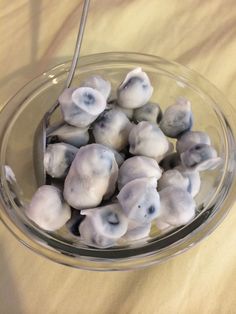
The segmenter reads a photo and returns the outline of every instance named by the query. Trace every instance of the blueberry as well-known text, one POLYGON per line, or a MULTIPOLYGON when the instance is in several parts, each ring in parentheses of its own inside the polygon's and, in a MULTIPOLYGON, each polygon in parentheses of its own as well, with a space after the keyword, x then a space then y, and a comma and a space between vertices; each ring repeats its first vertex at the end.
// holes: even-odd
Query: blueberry
POLYGON ((63 93, 60 95, 59 100, 60 106, 65 123, 66 121, 70 125, 79 127, 83 128, 88 126, 98 117, 101 112, 103 112, 106 106, 106 100, 104 96, 97 90, 90 87, 81 87, 76 89, 72 88, 65 89, 63 93))
POLYGON ((144 121, 148 121, 154 123, 156 123, 160 121, 162 114, 160 106, 157 104, 152 103, 148 103, 148 104, 134 110, 134 112, 133 116, 135 121, 137 122, 144 121))
POLYGON ((94 105, 95 101, 96 101, 95 98, 91 93, 86 92, 83 94, 84 102, 87 106, 94 105))
POLYGON ((170 186, 174 186, 178 187, 180 186, 185 190, 187 190, 189 187, 189 178, 181 174, 181 172, 176 169, 171 169, 164 172, 158 183, 158 190, 162 190, 167 187, 170 186))
POLYGON ((87 144, 89 140, 89 137, 88 128, 80 128, 64 124, 48 135, 48 143, 50 144, 58 142, 62 142, 67 143, 74 146, 78 148, 82 146, 87 144))
POLYGON ((72 213, 72 215, 70 219, 66 224, 66 226, 73 235, 78 236, 80 235, 79 231, 79 227, 81 223, 85 218, 85 216, 80 214, 80 211, 78 210, 73 210, 72 213))
POLYGON ((138 223, 138 224, 149 223, 157 217, 160 204, 159 195, 156 189, 157 185, 157 181, 156 178, 140 178, 131 181, 124 185, 120 192, 117 196, 117 198, 122 207, 124 212, 128 218, 138 223), (130 193, 130 197, 127 200, 126 195, 130 193))
POLYGON ((122 153, 120 153, 113 149, 111 149, 113 153, 118 166, 119 167, 122 165, 125 159, 125 155, 122 153))
POLYGON ((109 96, 111 91, 111 83, 108 81, 107 81, 100 76, 98 75, 94 75, 85 80, 81 85, 81 86, 85 87, 89 87, 99 91, 101 93, 102 93, 106 100, 109 96))
POLYGON ((138 84, 143 87, 143 79, 139 78, 141 77, 134 77, 136 76, 132 77, 121 87, 124 89, 130 88, 131 87, 136 84, 138 84))
POLYGON ((118 225, 120 223, 118 215, 115 213, 110 212, 109 215, 108 213, 106 218, 108 223, 112 225, 118 225))
POLYGON ((146 156, 154 159, 158 162, 163 159, 165 155, 170 149, 170 144, 166 137, 157 124, 152 123, 145 121, 141 121, 131 129, 129 135, 130 153, 137 155, 146 156))
POLYGON ((176 145, 176 149, 178 153, 180 153, 184 152, 189 149, 193 146, 199 144, 206 144, 210 145, 211 143, 209 136, 208 137, 207 133, 198 131, 189 131, 185 133, 180 137, 178 139, 176 145))
POLYGON ((188 169, 182 166, 177 166, 176 169, 177 170, 185 177, 188 178, 189 182, 188 191, 192 196, 193 197, 194 197, 199 193, 201 184, 201 181, 199 173, 197 170, 194 170, 188 169))
POLYGON ((186 168, 193 169, 199 171, 201 171, 209 169, 213 169, 217 167, 221 161, 221 158, 217 157, 217 153, 215 149, 211 146, 206 144, 197 144, 181 154, 181 159, 182 163, 186 168))
POLYGON ((131 181, 138 178, 147 177, 155 177, 158 181, 162 175, 162 171, 159 166, 156 160, 153 159, 148 157, 140 156, 136 156, 128 159, 123 163, 119 170, 118 179, 118 186, 119 190, 126 184, 131 181))
POLYGON ((74 159, 77 152, 77 149, 76 151, 68 150, 66 151, 65 152, 65 161, 68 165, 68 167, 69 167, 74 159))
POLYGON ((157 227, 162 230, 177 227, 183 225, 189 222, 193 218, 195 214, 196 204, 194 200, 190 194, 185 190, 179 187, 174 186, 170 186, 160 191, 160 212, 157 218, 157 227))
POLYGON ((146 104, 150 98, 153 92, 153 88, 147 75, 145 72, 143 72, 141 68, 137 68, 127 74, 124 80, 119 87, 117 91, 117 100, 119 105, 124 108, 138 108, 146 104))
POLYGON ((107 205, 96 208, 84 210, 81 213, 89 218, 93 224, 95 233, 104 237, 112 238, 117 239, 123 235, 124 235, 127 230, 128 226, 128 220, 122 211, 121 206, 117 203, 107 205))
POLYGON ((133 114, 134 110, 131 108, 124 108, 120 106, 119 105, 116 99, 112 99, 114 100, 109 101, 107 105, 107 109, 115 109, 121 111, 126 115, 129 120, 132 120, 133 116, 133 114))
POLYGON ((108 110, 103 111, 96 120, 94 124, 99 123, 99 124, 101 123, 105 123, 103 124, 109 123, 109 111, 112 109, 108 109, 108 110))
POLYGON ((93 133, 96 143, 102 144, 107 146, 118 151, 122 150, 127 146, 128 142, 128 137, 130 130, 133 126, 125 114, 121 111, 114 108, 110 110, 105 111, 93 125, 93 133))
POLYGON ((108 237, 102 235, 96 231, 94 224, 88 215, 86 217, 79 226, 79 231, 82 242, 83 241, 88 245, 94 247, 103 248, 107 248, 115 245, 115 243, 116 239, 112 239, 108 237))
POLYGON ((160 163, 160 167, 164 169, 164 171, 166 171, 172 169, 181 164, 181 162, 180 157, 178 153, 173 153, 171 154, 166 156, 160 163))
POLYGON ((152 207, 151 205, 148 209, 148 214, 150 215, 154 214, 156 210, 155 208, 156 207, 152 205, 152 207))
POLYGON ((26 215, 40 227, 43 229, 50 231, 54 231, 59 229, 70 219, 71 215, 71 210, 68 204, 64 202, 61 191, 57 188, 53 186, 49 185, 43 185, 37 190, 32 199, 29 205, 26 209, 26 215))
POLYGON ((51 177, 56 178, 63 178, 66 176, 70 166, 78 150, 77 148, 69 144, 63 143, 55 143, 57 144, 52 144, 48 145, 44 156, 44 166, 46 171, 51 177))
POLYGON ((113 151, 103 145, 97 144, 90 144, 80 148, 73 161, 65 180, 64 189, 64 196, 69 205, 77 209, 82 209, 96 207, 103 201, 101 200, 111 197, 115 191, 118 174, 118 168, 113 151))
POLYGON ((167 108, 163 115, 162 119, 160 123, 160 127, 166 136, 168 136, 172 138, 176 138, 178 137, 185 132, 190 130, 192 127, 193 121, 191 109, 191 104, 187 99, 183 98, 178 98, 175 104, 167 108))

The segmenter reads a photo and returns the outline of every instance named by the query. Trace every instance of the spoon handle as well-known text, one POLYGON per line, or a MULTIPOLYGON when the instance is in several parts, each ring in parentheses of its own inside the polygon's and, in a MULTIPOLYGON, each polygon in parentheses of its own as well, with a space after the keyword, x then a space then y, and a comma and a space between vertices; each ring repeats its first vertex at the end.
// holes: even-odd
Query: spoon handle
MULTIPOLYGON (((84 0, 81 18, 80 21, 79 31, 77 37, 74 53, 73 57, 68 76, 66 81, 65 88, 71 87, 70 86, 74 76, 78 61, 84 33, 86 23, 87 19, 90 1, 91 0, 84 0)), ((46 127, 48 127, 50 119, 51 114, 55 111, 59 104, 58 100, 57 100, 47 113, 46 116, 46 127)))
POLYGON ((75 50, 74 53, 73 58, 68 76, 66 83, 66 88, 70 87, 71 83, 73 79, 76 68, 77 65, 81 47, 84 33, 86 23, 88 12, 90 1, 91 0, 85 0, 84 3, 81 18, 80 22, 79 31, 76 42, 75 50))

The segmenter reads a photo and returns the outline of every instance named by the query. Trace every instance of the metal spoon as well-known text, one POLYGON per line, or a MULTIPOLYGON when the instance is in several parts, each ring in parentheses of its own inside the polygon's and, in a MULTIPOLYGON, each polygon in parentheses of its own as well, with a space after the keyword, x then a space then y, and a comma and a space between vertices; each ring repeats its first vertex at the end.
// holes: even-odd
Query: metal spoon
MULTIPOLYGON (((51 133, 53 129, 57 129, 61 125, 56 125, 49 127, 50 121, 51 116, 56 109, 58 108, 59 104, 58 99, 54 104, 45 114, 39 124, 35 133, 34 140, 33 154, 36 179, 39 186, 46 184, 46 172, 44 166, 44 155, 46 150, 47 140, 47 134, 51 133)), ((70 68, 68 76, 65 84, 65 88, 69 88, 73 79, 78 61, 81 46, 85 27, 89 8, 90 0, 84 0, 78 35, 77 36, 76 44, 72 62, 70 68)))

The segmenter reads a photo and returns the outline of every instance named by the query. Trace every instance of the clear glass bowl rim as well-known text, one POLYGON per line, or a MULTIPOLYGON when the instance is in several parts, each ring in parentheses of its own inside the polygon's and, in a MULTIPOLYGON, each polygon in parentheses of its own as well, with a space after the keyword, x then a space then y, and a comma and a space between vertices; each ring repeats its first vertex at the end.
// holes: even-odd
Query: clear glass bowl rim
MULTIPOLYGON (((77 268, 95 270, 126 270, 139 268, 161 262, 186 250, 194 245, 213 231, 223 219, 228 212, 234 201, 236 189, 235 178, 235 161, 236 157, 235 142, 235 127, 232 135, 233 119, 233 112, 231 106, 218 89, 199 74, 182 65, 156 56, 137 53, 120 52, 104 53, 84 56, 80 58, 78 68, 90 67, 104 63, 114 62, 118 63, 123 62, 126 64, 130 62, 137 65, 144 64, 155 66, 159 68, 163 68, 165 72, 180 78, 185 82, 191 82, 200 91, 210 97, 214 104, 223 104, 224 110, 224 114, 218 109, 220 114, 225 124, 230 149, 229 153, 231 172, 232 176, 227 188, 223 191, 223 195, 220 203, 214 206, 220 207, 214 210, 210 208, 190 224, 178 230, 175 234, 179 234, 176 241, 167 236, 163 247, 156 248, 155 241, 142 248, 127 249, 126 254, 119 254, 119 250, 94 250, 98 253, 90 256, 91 250, 74 248, 56 240, 48 234, 43 232, 38 232, 36 228, 29 226, 27 233, 24 224, 16 220, 11 210, 14 205, 9 202, 6 179, 4 177, 3 165, 1 163, 0 200, 0 218, 9 230, 25 245, 37 253, 59 263, 77 268), (231 129, 226 127, 231 125, 231 129)), ((52 75, 58 74, 69 70, 70 61, 59 65, 40 75, 28 83, 14 96, 3 106, 0 112, 0 118, 2 113, 7 107, 17 103, 18 98, 22 99, 29 93, 51 80, 52 75)))

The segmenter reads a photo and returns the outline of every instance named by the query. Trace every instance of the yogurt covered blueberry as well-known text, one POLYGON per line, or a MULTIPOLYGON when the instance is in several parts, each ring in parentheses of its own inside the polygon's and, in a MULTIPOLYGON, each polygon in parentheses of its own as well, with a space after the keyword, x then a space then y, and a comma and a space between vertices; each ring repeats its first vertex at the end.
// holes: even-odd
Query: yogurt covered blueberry
POLYGON ((146 241, 149 237, 152 228, 157 228, 163 233, 187 224, 194 218, 197 205, 194 199, 200 191, 201 185, 200 172, 215 169, 222 161, 212 143, 208 134, 199 130, 193 130, 193 116, 190 99, 180 97, 162 113, 161 105, 155 104, 152 100, 153 88, 150 78, 140 67, 129 72, 117 89, 117 98, 109 101, 110 94, 114 95, 113 87, 109 81, 96 74, 88 78, 77 88, 65 89, 59 99, 61 111, 65 124, 49 134, 47 149, 44 158, 44 165, 48 175, 60 182, 59 189, 52 185, 39 187, 26 210, 26 215, 40 227, 49 231, 56 231, 65 225, 69 234, 79 239, 85 245, 103 249, 137 241, 146 241))

